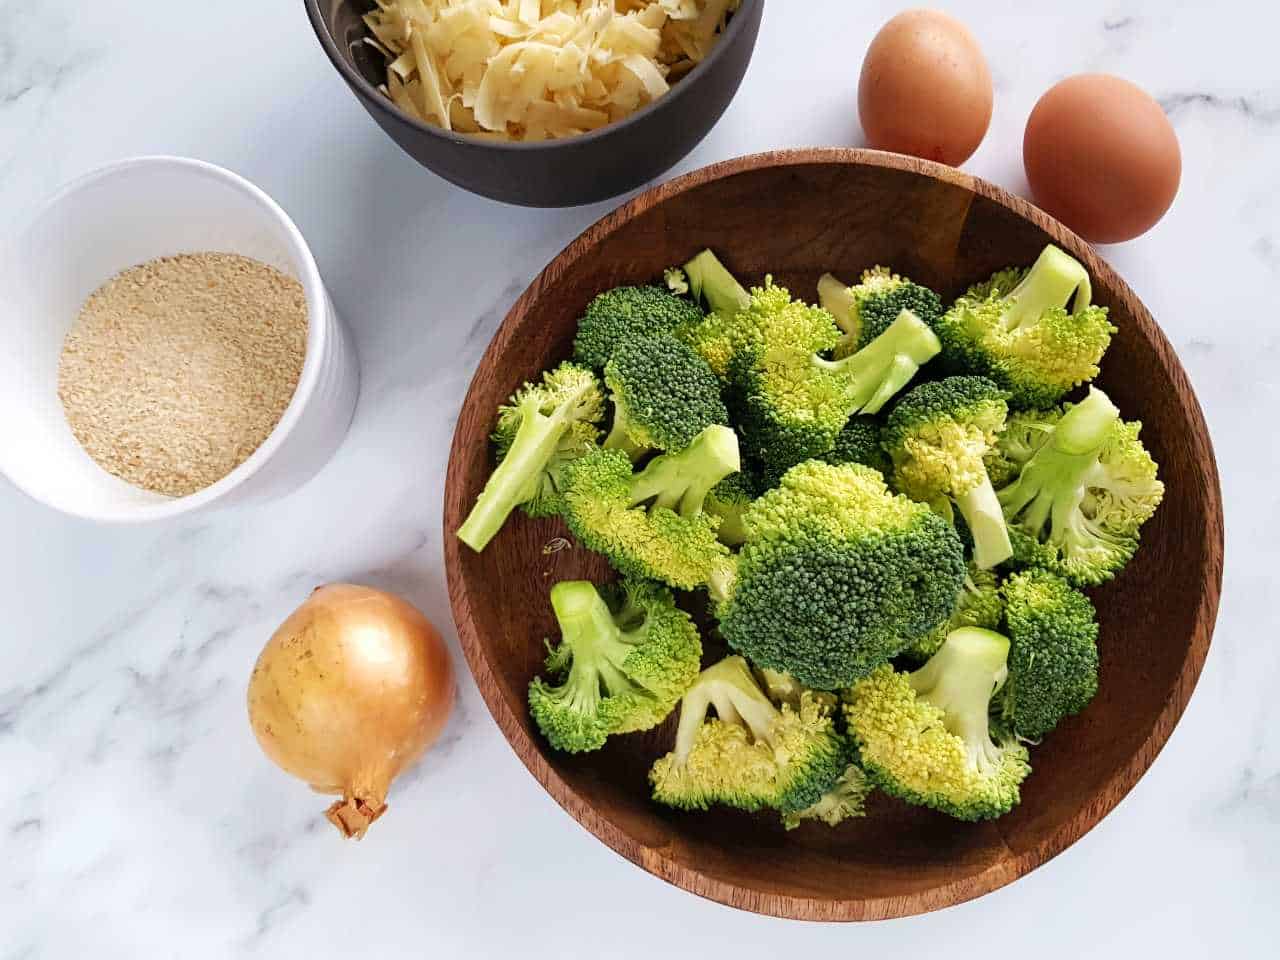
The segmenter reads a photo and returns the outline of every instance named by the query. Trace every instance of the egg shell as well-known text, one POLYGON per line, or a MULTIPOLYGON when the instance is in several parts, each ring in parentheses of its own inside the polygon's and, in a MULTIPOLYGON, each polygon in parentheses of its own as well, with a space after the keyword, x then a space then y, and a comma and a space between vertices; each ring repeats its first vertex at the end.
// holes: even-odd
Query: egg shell
POLYGON ((974 36, 959 21, 936 10, 909 10, 889 20, 872 41, 862 65, 858 97, 860 120, 870 146, 958 166, 969 158, 981 143, 990 124, 993 106, 993 84, 988 64, 974 36))
POLYGON ((1088 240, 1101 243, 1123 242, 1145 233, 1167 212, 1177 193, 1181 175, 1181 154, 1176 134, 1159 104, 1144 91, 1122 78, 1100 74, 1084 74, 1064 79, 1043 95, 1031 113, 1025 129, 1023 151, 1026 176, 1036 203, 1088 240))

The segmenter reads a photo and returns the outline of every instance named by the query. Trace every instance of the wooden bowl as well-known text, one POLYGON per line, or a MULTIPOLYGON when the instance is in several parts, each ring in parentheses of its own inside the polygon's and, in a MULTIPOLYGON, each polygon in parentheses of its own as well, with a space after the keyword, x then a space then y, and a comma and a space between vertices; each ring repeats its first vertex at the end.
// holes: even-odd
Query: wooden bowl
POLYGON ((1134 292, 1080 239, 1032 205, 954 169, 901 156, 854 150, 807 150, 746 157, 701 170, 642 194, 589 229, 550 264, 512 308, 479 366, 458 421, 447 480, 444 517, 448 585, 463 649, 490 710, 521 760, 565 809, 614 850, 657 876, 704 897, 754 912, 810 920, 867 920, 924 913, 982 895, 1020 877, 1072 844, 1114 807, 1152 763, 1188 702, 1207 653, 1218 605, 1222 569, 1222 512, 1215 460, 1200 408, 1174 351, 1134 292), (802 298, 815 298, 816 279, 827 269, 851 282, 864 267, 885 263, 950 297, 1005 265, 1029 264, 1050 240, 1085 263, 1093 276, 1095 301, 1108 306, 1118 330, 1099 381, 1128 418, 1144 422, 1143 438, 1158 462, 1168 490, 1163 505, 1144 531, 1142 550, 1117 581, 1093 592, 1102 625, 1101 690, 1086 712, 1067 721, 1032 752, 1033 770, 1016 811, 995 822, 973 825, 876 795, 865 818, 832 829, 816 823, 786 833, 774 815, 675 812, 651 802, 645 776, 653 760, 671 748, 672 729, 615 738, 599 753, 570 758, 550 750, 530 723, 525 699, 528 682, 542 667, 544 637, 555 633, 547 589, 559 579, 609 577, 607 564, 581 548, 549 552, 543 547, 566 532, 558 522, 514 518, 481 556, 462 546, 454 535, 492 469, 487 442, 497 407, 519 384, 570 355, 576 319, 593 295, 613 285, 651 280, 704 247, 714 248, 739 277, 754 281, 768 272, 802 298))

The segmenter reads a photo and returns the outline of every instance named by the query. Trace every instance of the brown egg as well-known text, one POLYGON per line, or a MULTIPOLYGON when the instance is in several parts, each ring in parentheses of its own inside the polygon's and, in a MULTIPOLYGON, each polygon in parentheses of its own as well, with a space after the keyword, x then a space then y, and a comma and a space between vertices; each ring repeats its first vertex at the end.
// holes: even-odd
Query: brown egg
POLYGON ((953 165, 961 164, 973 154, 985 136, 992 116, 993 90, 989 67, 975 38, 959 21, 936 10, 910 10, 893 17, 874 38, 863 61, 858 98, 860 119, 869 144, 875 148, 908 154, 953 165))
POLYGON ((1170 207, 1179 187, 1182 161, 1177 136, 1159 104, 1141 89, 1123 79, 1111 75, 1087 74, 1064 79, 1044 94, 1029 117, 1024 136, 1024 167, 1036 203, 1090 241, 1108 243, 1130 240, 1151 228, 1170 207))

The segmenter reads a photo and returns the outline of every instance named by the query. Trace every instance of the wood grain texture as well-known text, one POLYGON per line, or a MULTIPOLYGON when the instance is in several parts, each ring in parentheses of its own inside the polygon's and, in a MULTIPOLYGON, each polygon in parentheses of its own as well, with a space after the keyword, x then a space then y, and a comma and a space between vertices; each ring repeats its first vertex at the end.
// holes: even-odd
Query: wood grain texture
POLYGON ((457 424, 445 492, 444 541, 451 603, 465 654, 488 707, 523 763, 566 810, 614 850, 657 876, 697 894, 747 911, 808 920, 869 920, 924 913, 979 896, 1021 877, 1072 844, 1113 808, 1154 761, 1191 696, 1208 650, 1219 601, 1223 554, 1222 510, 1215 458, 1199 405, 1173 349, 1136 295, 1087 244, 1034 206, 954 169, 902 156, 857 150, 802 150, 745 157, 695 172, 637 197, 589 229, 552 262, 514 305, 479 366, 457 424), (1118 581, 1094 592, 1102 624, 1101 691, 1085 713, 1070 719, 1036 749, 1020 807, 996 823, 969 825, 876 795, 866 818, 834 829, 812 823, 788 833, 769 815, 677 813, 650 802, 645 775, 652 760, 670 748, 671 729, 614 739, 602 752, 570 758, 551 752, 530 725, 525 704, 526 685, 541 667, 543 638, 555 631, 546 592, 560 578, 609 578, 607 564, 580 548, 545 554, 544 545, 565 531, 557 522, 514 518, 481 556, 468 551, 453 536, 491 471, 488 435, 498 406, 520 383, 569 355, 577 317, 593 294, 616 284, 648 281, 708 245, 741 277, 756 281, 766 273, 812 300, 818 275, 828 270, 851 280, 868 265, 887 264, 950 297, 999 268, 1029 262, 1052 240, 1089 267, 1097 301, 1109 307, 1118 331, 1099 381, 1129 419, 1139 418, 1168 490, 1164 504, 1144 532, 1143 548, 1118 581))

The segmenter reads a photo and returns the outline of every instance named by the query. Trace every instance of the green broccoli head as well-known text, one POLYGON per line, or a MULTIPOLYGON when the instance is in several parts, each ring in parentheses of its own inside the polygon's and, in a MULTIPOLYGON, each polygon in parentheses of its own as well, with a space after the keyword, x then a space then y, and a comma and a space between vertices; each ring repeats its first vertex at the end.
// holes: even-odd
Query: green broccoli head
POLYGON ((919 385, 903 396, 890 415, 881 438, 893 462, 895 487, 918 501, 933 502, 946 498, 956 504, 972 537, 977 566, 987 570, 1007 560, 1013 553, 1002 510, 984 465, 984 456, 995 446, 997 434, 1004 428, 1007 414, 1006 395, 991 380, 981 377, 958 376, 919 385))
POLYGON ((834 465, 851 464, 861 464, 876 470, 887 477, 891 474, 892 464, 881 443, 882 428, 879 422, 871 417, 856 416, 849 419, 838 435, 831 450, 819 458, 834 465))
POLYGON ((832 711, 809 696, 803 696, 798 707, 774 705, 759 687, 745 659, 730 656, 702 672, 683 699, 674 751, 656 761, 649 775, 655 801, 681 809, 704 809, 716 803, 747 810, 770 808, 789 814, 803 810, 818 802, 847 768, 847 745, 835 729, 832 711), (712 708, 717 716, 707 717, 712 708))
POLYGON ((1035 739, 1051 731, 1063 717, 1079 713, 1093 698, 1098 688, 1098 626, 1093 602, 1063 579, 1045 570, 1031 570, 1012 575, 1003 587, 1007 628, 1011 644, 1008 680, 1000 695, 1003 718, 1018 736, 1035 739))
POLYGON ((706 426, 728 424, 728 413, 721 398, 720 383, 706 363, 688 346, 670 337, 639 337, 620 344, 606 366, 604 378, 614 404, 614 424, 604 444, 605 448, 625 450, 634 460, 650 450, 677 451, 684 449, 706 426))
POLYGON ((679 327, 696 324, 702 319, 702 312, 693 302, 656 286, 622 286, 601 293, 592 300, 578 323, 578 332, 574 344, 574 359, 578 364, 602 372, 618 346, 639 337, 669 335, 679 327))
POLYGON ((730 365, 735 355, 739 332, 735 314, 713 313, 696 323, 683 326, 674 332, 674 337, 688 346, 704 361, 719 380, 728 382, 730 365))
POLYGON ((873 783, 890 795, 970 821, 996 818, 1012 809, 1020 799, 1020 785, 1030 771, 1027 749, 1009 735, 993 739, 989 718, 990 701, 1006 676, 1009 641, 999 634, 978 628, 963 628, 952 633, 936 655, 913 674, 900 673, 885 664, 845 693, 845 715, 849 732, 857 744, 861 761, 873 783))
POLYGON ((855 763, 851 763, 830 789, 812 805, 794 813, 782 815, 784 826, 787 830, 796 829, 804 820, 817 820, 833 828, 846 820, 865 816, 865 802, 874 787, 864 771, 855 763))
POLYGON ((492 438, 500 461, 457 536, 475 551, 483 550, 517 506, 523 505, 532 516, 543 516, 557 514, 563 506, 564 469, 576 459, 594 450, 604 409, 603 396, 594 374, 589 369, 567 362, 544 374, 541 384, 526 383, 499 411, 499 419, 492 438))
POLYGON ((940 297, 931 290, 900 276, 880 265, 863 272, 859 284, 845 289, 843 294, 831 289, 827 274, 819 283, 820 301, 833 315, 844 334, 834 351, 837 358, 849 356, 866 346, 887 330, 904 309, 909 311, 930 327, 934 326, 943 313, 940 297))
POLYGON ((532 718, 554 748, 574 753, 600 749, 610 735, 647 730, 661 723, 698 676, 702 647, 697 629, 687 614, 677 608, 670 591, 649 582, 631 581, 599 591, 588 581, 566 581, 552 587, 551 600, 561 632, 560 645, 550 649, 546 667, 554 679, 534 678, 528 691, 532 718))
POLYGON ((716 592, 721 630, 729 644, 759 666, 790 673, 808 687, 834 690, 866 675, 948 617, 966 572, 962 549, 954 529, 926 506, 889 492, 880 473, 859 465, 837 466, 811 460, 787 472, 780 487, 761 496, 744 516, 747 538, 739 554, 734 578, 716 592))
POLYGON ((1093 387, 1085 399, 1033 422, 1021 417, 1007 443, 1002 439, 995 459, 999 473, 1013 475, 997 493, 1008 523, 1016 565, 1043 567, 1058 573, 1079 586, 1096 585, 1112 578, 1136 553, 1140 525, 1153 514, 1163 495, 1163 486, 1155 476, 1156 466, 1138 440, 1139 424, 1123 424, 1114 405, 1103 392, 1093 387))
POLYGON ((703 509, 710 490, 741 466, 736 435, 728 427, 712 426, 703 431, 682 451, 655 457, 637 474, 623 451, 598 449, 569 463, 564 472, 564 519, 575 536, 588 548, 605 555, 623 575, 661 581, 679 589, 693 589, 704 584, 729 556, 728 548, 717 538, 719 519, 703 509))
POLYGON ((987 376, 1010 392, 1010 403, 1016 410, 1054 405, 1073 388, 1094 378, 1115 329, 1108 320, 1106 307, 1091 306, 1091 284, 1085 267, 1056 246, 1048 245, 1030 270, 1010 269, 998 273, 985 282, 970 288, 938 322, 937 329, 944 346, 944 359, 952 369, 987 376))
POLYGON ((916 662, 924 662, 937 653, 950 633, 962 627, 979 627, 993 630, 1000 626, 1004 613, 1004 605, 997 576, 993 571, 982 569, 971 563, 951 614, 945 622, 920 638, 902 654, 916 662))
POLYGON ((878 412, 890 398, 908 382, 920 366, 939 351, 937 338, 924 323, 905 310, 881 336, 852 356, 833 362, 820 356, 834 347, 841 335, 829 313, 792 299, 787 289, 769 283, 752 291, 751 305, 735 317, 735 339, 729 369, 731 407, 740 420, 750 453, 779 473, 804 460, 829 453, 852 414, 878 412))

